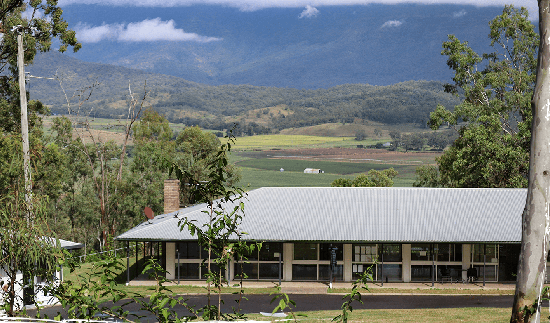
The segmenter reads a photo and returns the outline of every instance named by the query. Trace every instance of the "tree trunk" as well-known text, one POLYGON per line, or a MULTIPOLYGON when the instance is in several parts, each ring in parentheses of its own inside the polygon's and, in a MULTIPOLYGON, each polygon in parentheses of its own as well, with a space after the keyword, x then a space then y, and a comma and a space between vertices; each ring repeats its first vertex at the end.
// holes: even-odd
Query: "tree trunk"
POLYGON ((536 84, 532 100, 532 109, 533 113, 528 192, 527 198, 522 220, 522 236, 520 257, 518 267, 516 289, 510 322, 539 322, 541 313, 541 294, 545 278, 548 249, 548 242, 550 223, 549 205, 550 201, 550 6, 550 0, 539 0, 539 17, 540 43, 538 57, 536 84))

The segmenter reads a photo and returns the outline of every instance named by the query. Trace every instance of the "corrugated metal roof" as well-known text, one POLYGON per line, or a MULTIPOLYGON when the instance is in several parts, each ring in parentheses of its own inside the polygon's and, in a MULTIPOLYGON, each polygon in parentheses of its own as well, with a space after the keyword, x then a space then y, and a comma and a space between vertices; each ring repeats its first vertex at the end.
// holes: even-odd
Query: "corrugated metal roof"
MULTIPOLYGON (((467 188, 463 189, 433 188, 385 188, 280 187, 257 189, 249 192, 245 200, 245 216, 240 230, 249 233, 244 239, 268 241, 342 241, 407 242, 519 242, 521 238, 521 218, 527 195, 527 189, 499 189, 467 188)), ((207 218, 205 205, 198 205, 160 216, 143 223, 116 238, 120 240, 151 240, 168 241, 196 239, 186 230, 180 231, 178 221, 185 217, 204 223, 207 218)), ((232 203, 225 208, 233 209, 232 203)))

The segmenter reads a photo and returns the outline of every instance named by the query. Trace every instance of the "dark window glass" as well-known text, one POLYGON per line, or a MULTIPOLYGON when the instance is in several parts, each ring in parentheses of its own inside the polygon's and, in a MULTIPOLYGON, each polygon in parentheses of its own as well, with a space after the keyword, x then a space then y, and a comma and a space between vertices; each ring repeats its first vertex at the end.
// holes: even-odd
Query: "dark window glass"
POLYGON ((178 250, 179 252, 179 258, 182 259, 200 259, 199 256, 199 247, 198 242, 178 242, 176 248, 176 254, 175 256, 177 260, 178 254, 178 250))
POLYGON ((258 279, 258 264, 256 263, 237 263, 235 266, 235 279, 240 279, 240 276, 243 271, 245 275, 244 277, 243 275, 243 279, 258 279), (241 270, 242 267, 242 272, 241 270))
MULTIPOLYGON (((259 266, 259 279, 278 279, 279 277, 279 264, 277 263, 260 263, 259 266)), ((281 265, 281 279, 283 276, 283 269, 281 265)))
POLYGON ((458 282, 457 281, 462 281, 462 266, 460 265, 438 265, 437 268, 438 280, 441 281, 443 277, 450 277, 452 281, 458 282))
POLYGON ((402 261, 401 252, 401 244, 385 244, 381 245, 378 245, 383 247, 379 248, 381 254, 382 252, 383 254, 383 258, 379 258, 379 261, 388 262, 398 262, 402 261))
POLYGON ((315 243, 295 243, 294 246, 294 260, 318 260, 317 253, 317 244, 315 243))
POLYGON ((199 263, 181 263, 183 264, 179 264, 179 272, 180 273, 176 272, 176 278, 179 273, 179 278, 182 279, 199 279, 199 263))
POLYGON ((343 260, 343 244, 341 243, 331 243, 333 244, 327 243, 321 243, 320 246, 320 260, 330 260, 331 251, 330 248, 336 248, 336 256, 337 260, 343 260))
MULTIPOLYGON (((212 273, 212 274, 217 276, 221 275, 222 278, 225 277, 225 270, 222 270, 220 274, 219 268, 216 264, 212 263, 211 262, 210 269, 212 273)), ((207 277, 208 270, 207 263, 203 263, 202 265, 201 263, 201 279, 206 279, 207 277)))
POLYGON ((432 277, 432 265, 412 265, 411 268, 411 281, 431 281, 432 277))
POLYGON ((462 244, 452 244, 451 247, 452 245, 451 261, 462 262, 462 251, 463 247, 462 244))
POLYGON ((517 277, 517 270, 521 245, 519 244, 503 244, 499 246, 499 281, 516 281, 517 277))
POLYGON ((437 261, 450 261, 450 257, 451 251, 450 244, 437 244, 436 243, 434 252, 437 254, 437 261))
POLYGON ((292 269, 293 280, 317 280, 317 265, 305 265, 293 264, 292 269))
MULTIPOLYGON (((330 265, 319 265, 319 280, 330 280, 330 265)), ((343 279, 343 266, 341 265, 337 265, 334 272, 333 273, 333 279, 337 280, 338 281, 342 281, 343 279)))
POLYGON ((275 257, 274 253, 279 253, 281 254, 281 258, 282 260, 283 244, 281 243, 263 243, 261 248, 259 252, 259 260, 262 261, 278 261, 280 257, 275 257))
MULTIPOLYGON (((256 246, 253 251, 243 254, 243 260, 253 261, 257 261, 258 259, 258 250, 256 246)), ((234 257, 236 261, 240 261, 241 259, 241 255, 239 254, 235 254, 234 257)))
POLYGON ((382 280, 385 281, 402 281, 402 265, 398 264, 384 264, 383 267, 383 276, 382 273, 382 266, 380 263, 378 266, 378 280, 384 279, 382 280))
MULTIPOLYGON (((486 265, 485 268, 485 280, 488 281, 496 281, 496 266, 492 265, 486 265)), ((477 269, 478 277, 478 281, 483 281, 484 265, 479 265, 481 266, 475 266, 473 267, 477 269)))

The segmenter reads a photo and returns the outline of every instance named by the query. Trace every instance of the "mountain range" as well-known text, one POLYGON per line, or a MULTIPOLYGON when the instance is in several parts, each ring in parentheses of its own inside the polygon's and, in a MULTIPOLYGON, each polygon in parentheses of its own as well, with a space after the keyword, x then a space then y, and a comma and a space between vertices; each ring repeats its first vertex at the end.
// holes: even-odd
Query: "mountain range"
POLYGON ((319 7, 315 15, 303 16, 301 8, 271 8, 248 12, 231 7, 208 5, 197 5, 181 8, 151 8, 145 11, 129 7, 106 7, 77 4, 64 7, 64 16, 77 33, 86 26, 114 26, 123 19, 128 23, 161 16, 163 21, 172 20, 177 28, 182 28, 185 32, 210 37, 211 41, 130 41, 107 39, 83 42, 83 48, 77 53, 65 54, 84 61, 101 63, 137 69, 150 73, 165 74, 208 85, 243 84, 307 89, 326 88, 338 85, 354 83, 376 85, 388 85, 411 80, 432 80, 449 82, 452 75, 446 64, 446 58, 440 55, 442 43, 449 34, 454 34, 479 52, 489 51, 488 22, 502 12, 502 8, 452 5, 424 5, 420 4, 333 6, 319 7))

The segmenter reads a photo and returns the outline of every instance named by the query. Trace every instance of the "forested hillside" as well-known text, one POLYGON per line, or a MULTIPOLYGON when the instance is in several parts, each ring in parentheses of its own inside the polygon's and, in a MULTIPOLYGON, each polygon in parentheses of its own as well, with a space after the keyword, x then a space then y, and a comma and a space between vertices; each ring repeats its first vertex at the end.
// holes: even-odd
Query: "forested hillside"
MULTIPOLYGON (((125 114, 129 83, 133 92, 140 94, 145 90, 148 96, 147 104, 174 122, 196 125, 212 129, 225 129, 235 121, 248 122, 251 111, 264 114, 260 123, 265 131, 279 130, 291 127, 308 126, 332 122, 352 122, 357 119, 368 120, 391 124, 412 123, 424 126, 438 103, 449 108, 459 103, 459 99, 443 91, 443 83, 434 81, 410 81, 387 86, 374 86, 366 84, 347 84, 325 89, 310 90, 242 85, 231 85, 211 86, 190 82, 180 78, 108 65, 82 62, 58 53, 50 53, 39 56, 29 70, 33 75, 46 76, 58 75, 66 92, 69 96, 99 81, 85 105, 94 116, 116 118, 125 114), (278 106, 282 109, 271 109, 278 106)), ((67 114, 67 103, 59 81, 32 79, 29 90, 32 98, 38 99, 49 106, 54 114, 67 114)), ((72 108, 77 109, 77 99, 73 97, 72 108)))

